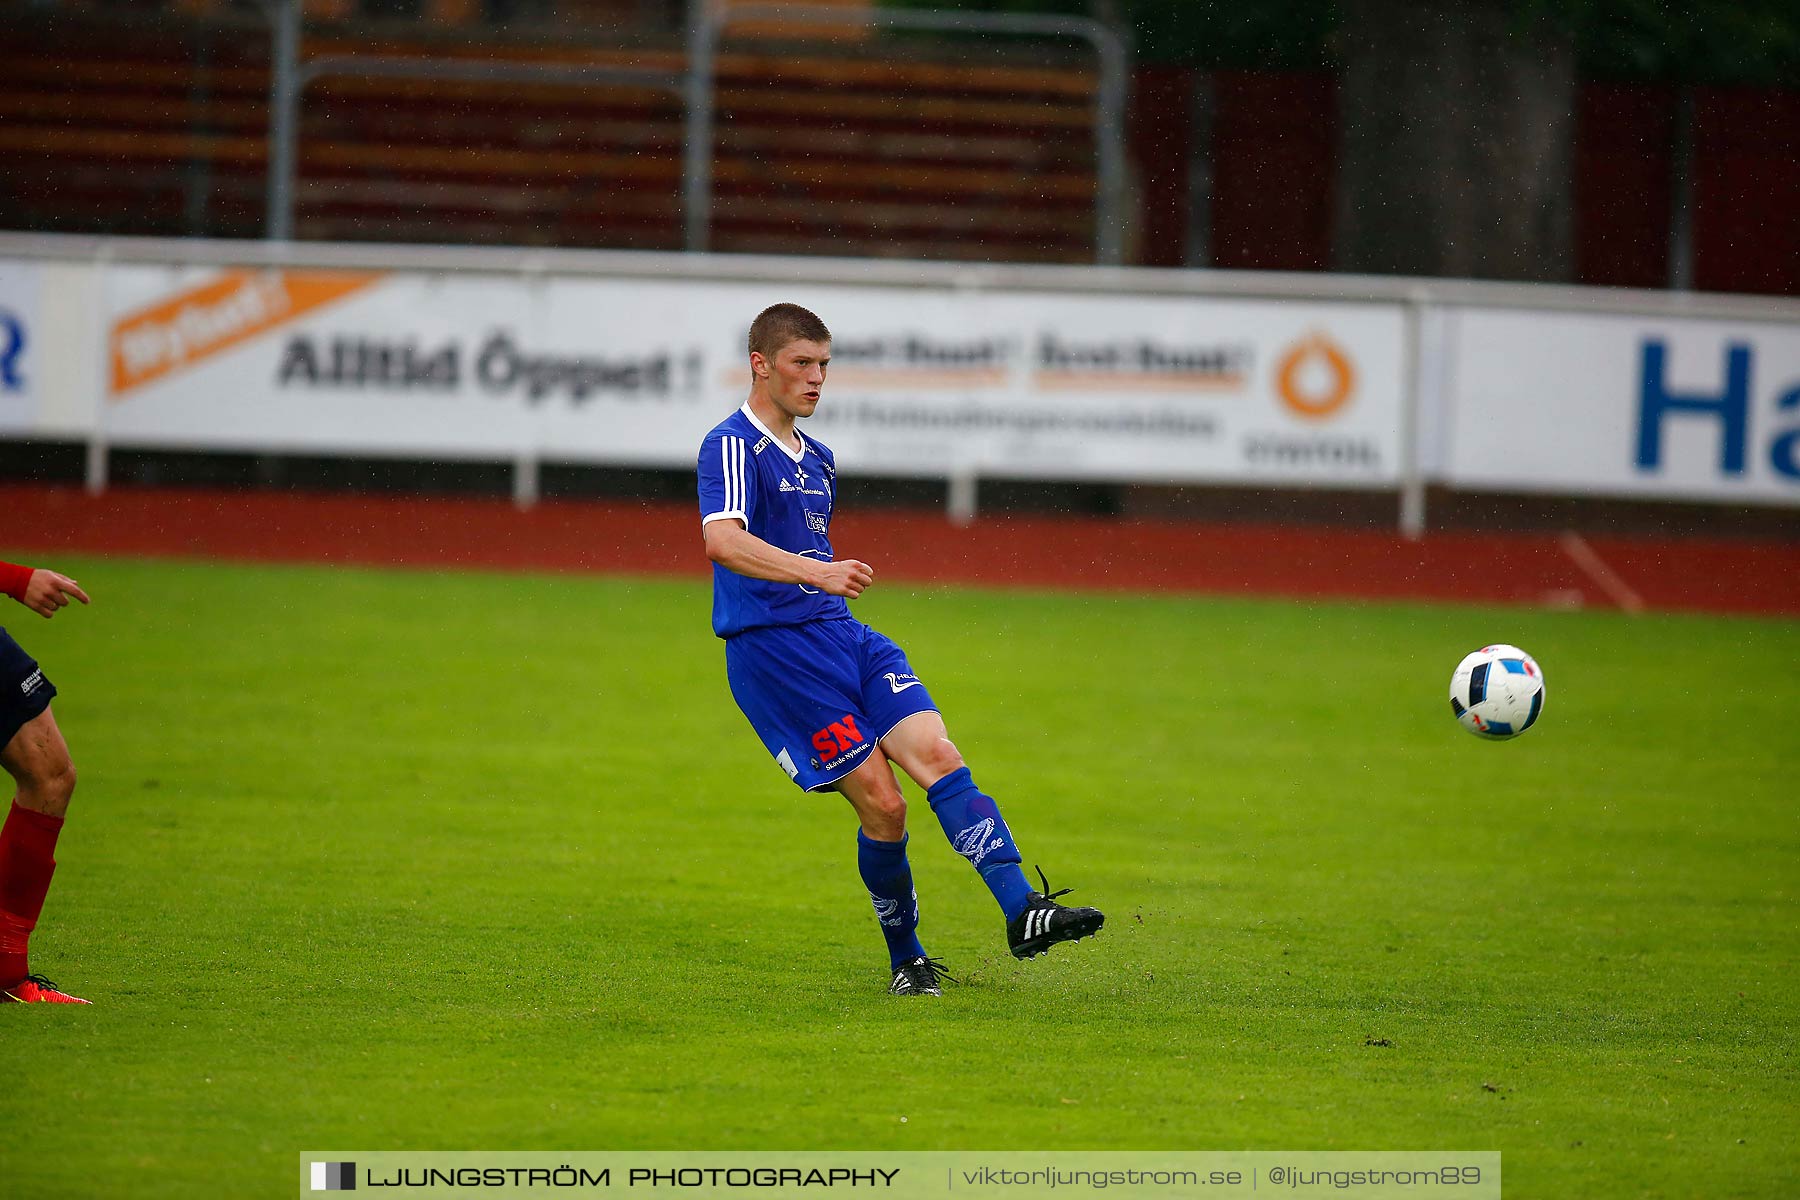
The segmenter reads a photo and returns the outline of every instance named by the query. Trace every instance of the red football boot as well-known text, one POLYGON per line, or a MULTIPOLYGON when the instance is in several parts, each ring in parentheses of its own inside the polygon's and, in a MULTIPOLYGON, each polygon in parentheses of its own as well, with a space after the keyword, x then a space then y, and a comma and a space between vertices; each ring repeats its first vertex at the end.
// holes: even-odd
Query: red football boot
POLYGON ((0 992, 0 1002, 82 1004, 90 1004, 91 1002, 58 990, 50 980, 41 975, 30 975, 24 980, 0 992))

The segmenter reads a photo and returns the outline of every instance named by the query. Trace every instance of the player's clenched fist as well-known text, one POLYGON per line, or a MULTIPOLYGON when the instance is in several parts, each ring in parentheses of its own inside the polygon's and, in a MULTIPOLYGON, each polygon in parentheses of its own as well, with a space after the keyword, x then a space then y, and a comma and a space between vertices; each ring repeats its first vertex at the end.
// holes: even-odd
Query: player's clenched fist
POLYGON ((90 603, 89 597, 73 579, 56 572, 43 569, 37 569, 32 572, 21 601, 28 608, 46 618, 50 618, 60 609, 67 606, 72 598, 80 600, 84 604, 90 603))
POLYGON ((824 564, 820 578, 820 588, 830 594, 854 599, 873 582, 873 570, 868 564, 852 559, 844 559, 824 564))

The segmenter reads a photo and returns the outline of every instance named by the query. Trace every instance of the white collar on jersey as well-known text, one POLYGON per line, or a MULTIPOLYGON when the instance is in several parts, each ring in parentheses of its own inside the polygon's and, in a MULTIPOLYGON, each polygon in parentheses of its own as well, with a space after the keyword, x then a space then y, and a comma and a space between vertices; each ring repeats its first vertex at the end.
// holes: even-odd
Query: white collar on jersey
POLYGON ((801 443, 800 450, 794 450, 762 424, 746 401, 740 410, 753 425, 779 447, 796 463, 802 462, 806 446, 805 438, 796 427, 795 434, 801 443))

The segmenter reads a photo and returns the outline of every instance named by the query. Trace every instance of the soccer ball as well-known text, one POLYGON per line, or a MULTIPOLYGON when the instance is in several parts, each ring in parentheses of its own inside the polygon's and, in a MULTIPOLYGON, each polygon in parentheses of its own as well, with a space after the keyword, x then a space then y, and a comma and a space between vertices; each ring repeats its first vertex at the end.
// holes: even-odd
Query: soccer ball
POLYGON ((1513 645, 1497 644, 1484 647, 1466 656, 1456 667, 1450 685, 1450 704, 1457 721, 1472 734, 1492 740, 1503 740, 1518 736, 1531 727, 1540 716, 1545 698, 1545 683, 1542 671, 1527 653, 1513 645))

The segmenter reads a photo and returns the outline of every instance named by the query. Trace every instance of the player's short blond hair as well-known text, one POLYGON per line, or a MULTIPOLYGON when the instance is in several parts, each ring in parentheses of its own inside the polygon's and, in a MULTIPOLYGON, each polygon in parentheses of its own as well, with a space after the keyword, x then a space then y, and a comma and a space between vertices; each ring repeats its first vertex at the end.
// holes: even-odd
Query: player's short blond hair
POLYGON ((831 339, 830 331, 818 316, 801 306, 789 303, 779 303, 771 306, 762 311, 751 324, 748 337, 748 349, 750 353, 759 353, 767 359, 773 359, 780 349, 793 341, 805 340, 827 344, 831 339))

